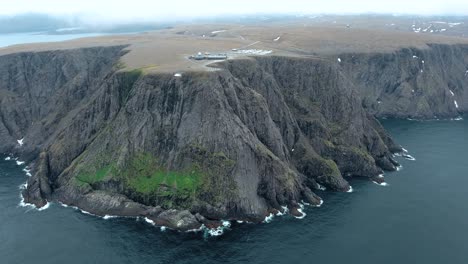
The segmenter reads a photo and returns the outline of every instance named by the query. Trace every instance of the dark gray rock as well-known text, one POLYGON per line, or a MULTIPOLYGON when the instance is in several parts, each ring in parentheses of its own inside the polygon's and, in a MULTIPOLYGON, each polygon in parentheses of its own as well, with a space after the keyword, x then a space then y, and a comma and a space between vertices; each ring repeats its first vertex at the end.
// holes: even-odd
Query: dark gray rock
POLYGON ((347 191, 351 187, 345 177, 364 177, 372 181, 384 170, 395 170, 397 164, 392 158, 392 153, 401 152, 401 147, 392 140, 374 116, 408 117, 415 118, 454 117, 467 109, 467 90, 463 68, 467 65, 467 48, 463 46, 433 46, 425 50, 406 49, 390 54, 341 54, 342 63, 309 58, 265 57, 228 61, 216 65, 221 71, 185 73, 180 79, 165 73, 146 75, 139 71, 123 71, 116 68, 124 47, 113 47, 17 54, 2 56, 0 62, 0 152, 10 152, 31 162, 34 174, 23 194, 26 201, 42 207, 47 200, 56 200, 79 207, 96 215, 146 216, 158 224, 181 230, 197 229, 203 223, 218 223, 220 219, 260 222, 270 213, 288 206, 297 213, 300 200, 318 206, 322 200, 312 192, 321 184, 336 191, 347 191), (425 59, 423 76, 420 71, 421 65, 413 61, 412 54, 425 59), (15 141, 23 137, 25 145, 19 146, 15 141), (457 100, 460 108, 454 109, 453 100, 457 100))

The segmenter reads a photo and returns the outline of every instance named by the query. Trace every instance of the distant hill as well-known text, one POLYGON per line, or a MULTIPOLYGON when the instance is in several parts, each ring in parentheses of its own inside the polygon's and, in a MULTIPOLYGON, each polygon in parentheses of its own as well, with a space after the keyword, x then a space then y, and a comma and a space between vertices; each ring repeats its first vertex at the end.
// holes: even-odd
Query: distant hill
POLYGON ((23 15, 7 16, 0 16, 0 33, 16 33, 27 32, 46 31, 55 30, 61 28, 67 27, 71 27, 73 24, 62 19, 42 14, 21 14, 23 15))

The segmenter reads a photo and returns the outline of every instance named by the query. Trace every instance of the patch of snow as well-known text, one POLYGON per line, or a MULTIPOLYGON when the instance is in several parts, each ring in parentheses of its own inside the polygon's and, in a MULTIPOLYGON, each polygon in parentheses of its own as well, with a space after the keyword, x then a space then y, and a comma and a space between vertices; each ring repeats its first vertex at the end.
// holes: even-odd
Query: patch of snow
POLYGON ((418 58, 419 57, 415 55, 411 56, 414 58, 418 58))
POLYGON ((216 31, 212 31, 211 34, 215 34, 225 32, 228 30, 218 30, 216 31))
POLYGON ((441 29, 440 32, 445 32, 447 30, 445 29, 441 29))
POLYGON ((457 26, 463 24, 462 22, 458 22, 456 23, 448 23, 449 27, 452 27, 457 26))
POLYGON ((341 62, 341 58, 338 58, 337 60, 340 64, 341 62))
POLYGON ((272 53, 272 50, 264 50, 252 49, 249 49, 245 50, 239 50, 235 52, 241 54, 254 55, 266 55, 272 53))
POLYGON ((282 36, 279 36, 272 41, 276 42, 279 41, 281 37, 282 36))
POLYGON ((465 73, 465 76, 468 76, 468 69, 465 73))
POLYGON ((165 226, 161 226, 160 228, 161 232, 165 232, 167 229, 167 227, 165 226))
POLYGON ((176 73, 175 72, 174 77, 182 77, 182 74, 180 73, 176 73))
POLYGON ((26 162, 22 161, 18 161, 17 159, 16 163, 18 166, 22 165, 26 162))
POLYGON ((352 186, 350 184, 349 188, 350 187, 348 191, 346 192, 351 193, 354 191, 352 186))
POLYGON ((457 117, 452 119, 454 121, 460 121, 464 119, 461 117, 457 117))
POLYGON ((317 182, 318 188, 319 190, 324 191, 326 190, 326 187, 322 185, 321 185, 318 183, 317 182))
POLYGON ((455 96, 454 92, 451 90, 449 90, 452 96, 455 96))
POLYGON ((118 216, 108 215, 104 215, 103 219, 108 220, 109 219, 118 218, 118 216))
POLYGON ((11 157, 7 157, 3 160, 8 161, 12 160, 11 159, 11 157))
POLYGON ((25 145, 24 144, 24 138, 17 140, 17 143, 21 146, 25 145))
POLYGON ((402 151, 405 153, 408 153, 408 150, 402 147, 402 151))
POLYGON ((80 27, 69 27, 67 28, 61 28, 54 30, 57 32, 63 32, 70 31, 81 30, 84 28, 80 27))
POLYGON ((457 109, 459 108, 459 106, 456 100, 454 100, 454 104, 457 109))

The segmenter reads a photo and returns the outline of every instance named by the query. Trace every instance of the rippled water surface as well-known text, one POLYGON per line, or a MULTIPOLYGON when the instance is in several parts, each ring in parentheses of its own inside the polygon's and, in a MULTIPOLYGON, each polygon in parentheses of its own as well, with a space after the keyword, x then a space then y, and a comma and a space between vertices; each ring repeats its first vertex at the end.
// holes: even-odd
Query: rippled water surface
POLYGON ((389 186, 383 187, 364 180, 352 180, 354 193, 318 193, 326 200, 322 208, 306 208, 307 217, 301 220, 288 216, 276 218, 270 224, 252 225, 235 225, 221 237, 203 238, 202 234, 186 234, 169 231, 163 232, 142 220, 117 218, 106 220, 83 214, 76 210, 52 204, 48 210, 39 211, 17 206, 20 200, 18 186, 25 182, 27 177, 20 167, 13 161, 0 160, 0 263, 221 263, 425 263, 465 263, 468 250, 468 154, 468 121, 449 121, 425 122, 384 120, 384 124, 397 141, 410 151, 417 161, 400 160, 404 168, 399 172, 385 174, 389 186))

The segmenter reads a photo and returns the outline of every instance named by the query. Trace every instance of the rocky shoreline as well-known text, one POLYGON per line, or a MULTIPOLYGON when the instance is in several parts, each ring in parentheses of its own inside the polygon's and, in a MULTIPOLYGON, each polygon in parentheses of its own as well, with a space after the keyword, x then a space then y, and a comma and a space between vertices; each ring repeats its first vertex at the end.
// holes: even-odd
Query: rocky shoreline
POLYGON ((147 74, 140 70, 124 70, 119 67, 119 59, 126 53, 124 46, 87 48, 72 50, 21 53, 1 56, 0 64, 0 153, 12 153, 30 164, 32 173, 22 194, 26 202, 42 208, 49 201, 57 201, 102 217, 107 215, 143 217, 161 226, 183 231, 199 229, 203 226, 212 229, 220 228, 224 220, 260 223, 270 216, 288 212, 296 217, 303 217, 302 205, 320 206, 324 201, 313 192, 324 187, 330 190, 344 192, 353 190, 346 179, 359 177, 384 184, 383 171, 395 171, 399 165, 393 158, 394 153, 404 153, 403 148, 394 142, 375 117, 430 119, 434 117, 456 118, 468 109, 468 91, 464 67, 468 64, 468 46, 431 45, 427 50, 405 49, 392 53, 378 54, 340 54, 340 60, 269 56, 227 61, 214 65, 220 71, 206 72, 189 72, 176 76, 167 73, 147 74))

